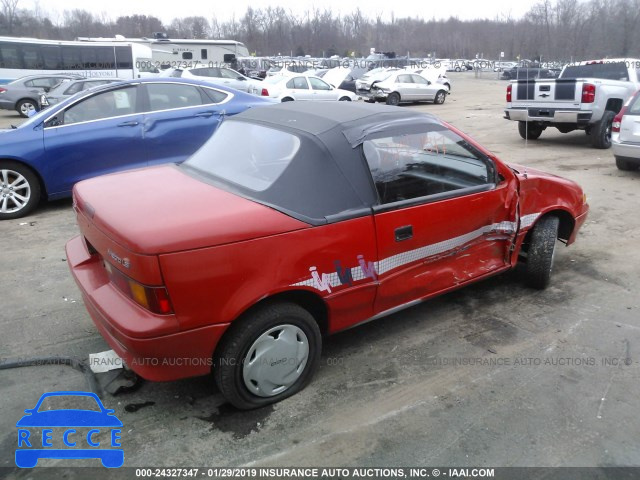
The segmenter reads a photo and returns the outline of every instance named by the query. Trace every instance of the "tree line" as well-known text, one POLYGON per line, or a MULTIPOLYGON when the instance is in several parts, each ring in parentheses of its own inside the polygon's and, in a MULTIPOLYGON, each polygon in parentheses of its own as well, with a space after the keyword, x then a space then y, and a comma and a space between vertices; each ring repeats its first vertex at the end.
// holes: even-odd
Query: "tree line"
POLYGON ((128 37, 150 36, 154 32, 167 32, 170 38, 234 39, 245 43, 251 52, 259 56, 284 55, 326 57, 333 55, 362 57, 368 55, 370 48, 414 57, 471 58, 481 55, 488 59, 497 59, 502 51, 505 59, 533 59, 569 61, 591 58, 640 57, 640 0, 540 0, 521 19, 502 14, 493 19, 476 20, 407 18, 368 16, 359 8, 348 14, 338 15, 327 9, 313 8, 298 16, 278 6, 261 9, 248 8, 241 17, 223 21, 214 17, 195 16, 173 19, 168 25, 152 15, 121 16, 115 19, 78 9, 67 11, 53 18, 36 3, 32 9, 20 8, 20 0, 0 0, 0 35, 70 40, 80 36, 112 37, 118 34, 128 37))

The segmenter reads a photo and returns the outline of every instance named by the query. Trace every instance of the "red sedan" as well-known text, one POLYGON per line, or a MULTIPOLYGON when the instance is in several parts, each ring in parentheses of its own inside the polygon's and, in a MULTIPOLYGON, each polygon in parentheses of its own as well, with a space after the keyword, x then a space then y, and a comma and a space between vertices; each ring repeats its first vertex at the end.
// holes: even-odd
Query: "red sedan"
POLYGON ((69 264, 89 312, 101 334, 132 370, 148 380, 164 381, 212 373, 223 395, 238 408, 253 408, 281 400, 304 388, 319 365, 322 336, 398 311, 429 298, 513 268, 519 260, 525 263, 526 281, 534 288, 544 288, 549 282, 557 239, 571 245, 589 210, 584 193, 576 183, 532 169, 504 163, 462 133, 433 116, 399 108, 342 102, 331 104, 292 102, 248 111, 225 120, 214 135, 187 162, 94 178, 75 185, 74 204, 81 233, 66 245, 69 264))

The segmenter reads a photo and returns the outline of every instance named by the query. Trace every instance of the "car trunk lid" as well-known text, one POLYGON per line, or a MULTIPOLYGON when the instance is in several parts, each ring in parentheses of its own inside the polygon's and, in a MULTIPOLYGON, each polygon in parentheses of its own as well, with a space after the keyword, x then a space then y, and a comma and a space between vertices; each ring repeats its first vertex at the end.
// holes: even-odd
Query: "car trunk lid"
POLYGON ((113 242, 126 250, 122 255, 115 251, 115 255, 122 260, 124 254, 153 255, 207 247, 277 234, 309 227, 306 223, 294 219, 278 211, 211 185, 186 174, 173 164, 98 177, 78 183, 74 189, 75 206, 90 223, 90 228, 96 228, 113 242))

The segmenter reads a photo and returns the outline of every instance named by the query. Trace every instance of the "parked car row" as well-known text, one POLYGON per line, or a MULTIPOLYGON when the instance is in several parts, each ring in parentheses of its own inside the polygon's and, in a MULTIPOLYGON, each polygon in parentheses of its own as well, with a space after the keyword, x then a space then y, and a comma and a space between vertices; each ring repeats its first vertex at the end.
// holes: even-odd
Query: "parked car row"
POLYGON ((0 220, 18 218, 28 214, 36 207, 41 199, 56 199, 70 196, 73 185, 78 181, 98 175, 155 164, 181 162, 198 149, 211 135, 223 117, 232 116, 251 107, 272 103, 270 100, 194 79, 150 78, 111 83, 83 91, 34 115, 16 128, 0 131, 0 220))
POLYGON ((41 94, 48 92, 62 82, 85 78, 80 75, 68 74, 47 74, 45 75, 31 75, 19 78, 7 84, 0 86, 0 109, 17 111, 22 117, 26 118, 40 109, 39 103, 41 94))

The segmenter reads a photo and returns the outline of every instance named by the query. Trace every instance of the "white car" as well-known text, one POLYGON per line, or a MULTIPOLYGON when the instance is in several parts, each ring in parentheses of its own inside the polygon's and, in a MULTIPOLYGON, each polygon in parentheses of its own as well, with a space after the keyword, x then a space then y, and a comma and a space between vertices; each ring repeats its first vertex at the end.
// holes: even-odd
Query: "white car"
POLYGON ((618 169, 628 171, 638 170, 640 167, 640 91, 639 91, 629 99, 620 111, 614 118, 612 122, 612 148, 616 163, 618 169))
POLYGON ((302 101, 312 100, 319 101, 355 101, 357 98, 355 94, 349 91, 336 88, 323 80, 314 76, 298 75, 296 76, 277 76, 267 77, 261 84, 261 89, 258 94, 276 99, 282 102, 295 100, 302 101))
POLYGON ((384 101, 389 105, 397 105, 406 102, 431 101, 436 104, 443 104, 448 93, 447 87, 437 83, 433 83, 420 75, 403 71, 394 71, 389 73, 386 77, 378 81, 374 81, 371 86, 367 95, 360 91, 358 93, 368 98, 369 102, 384 101))
POLYGON ((249 78, 232 69, 224 67, 197 67, 189 69, 175 69, 167 76, 183 78, 192 78, 224 86, 249 93, 259 93, 261 89, 262 81, 249 78))

